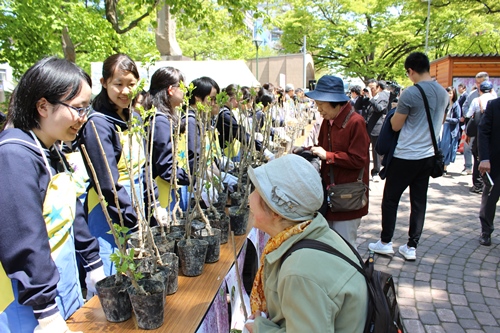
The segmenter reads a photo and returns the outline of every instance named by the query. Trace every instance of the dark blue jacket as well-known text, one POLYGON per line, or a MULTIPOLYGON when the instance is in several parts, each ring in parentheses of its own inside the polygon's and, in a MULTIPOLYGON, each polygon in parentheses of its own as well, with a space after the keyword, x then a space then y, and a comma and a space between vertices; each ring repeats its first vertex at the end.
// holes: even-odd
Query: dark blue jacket
MULTIPOLYGON (((497 182, 497 178, 500 177, 500 144, 499 146, 500 138, 500 98, 489 101, 487 105, 478 127, 478 133, 477 137, 479 156, 480 161, 489 160, 491 165, 491 169, 490 174, 494 181, 497 182)), ((496 183, 495 186, 499 186, 496 183)))
POLYGON ((386 177, 388 168, 392 159, 398 140, 400 131, 395 132, 392 128, 391 120, 397 108, 392 108, 388 113, 382 126, 375 149, 378 154, 383 156, 382 165, 385 167, 380 171, 379 175, 383 180, 386 177))
MULTIPOLYGON (((19 302, 24 305, 32 306, 34 310, 48 309, 56 304, 55 300, 59 278, 59 272, 52 258, 48 238, 47 230, 43 214, 43 205, 48 185, 51 178, 40 151, 31 135, 19 129, 9 129, 0 133, 0 142, 10 139, 12 143, 7 143, 0 146, 0 205, 1 209, 0 220, 0 262, 9 278, 18 280, 19 302)), ((97 240, 90 234, 84 215, 84 211, 79 199, 75 197, 76 205, 76 210, 73 228, 76 254, 83 260, 85 270, 90 271, 103 265, 99 257, 97 240)), ((53 149, 43 149, 54 175, 61 171, 61 158, 66 162, 61 152, 61 156, 53 149)), ((57 312, 59 308, 55 307, 51 310, 44 312, 44 317, 57 312)))

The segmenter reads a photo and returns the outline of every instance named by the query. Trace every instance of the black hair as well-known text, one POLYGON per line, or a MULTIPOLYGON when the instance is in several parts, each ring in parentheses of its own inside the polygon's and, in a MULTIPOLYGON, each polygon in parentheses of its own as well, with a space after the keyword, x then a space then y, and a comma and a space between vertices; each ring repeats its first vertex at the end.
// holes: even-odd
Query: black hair
POLYGON ((357 94, 358 95, 362 94, 361 93, 361 87, 358 85, 354 85, 350 88, 350 92, 353 92, 357 94))
POLYGON ((387 84, 386 81, 382 80, 381 80, 377 81, 378 88, 379 87, 381 88, 379 89, 385 90, 387 88, 387 84))
POLYGON ((201 77, 191 81, 194 87, 189 98, 189 105, 196 105, 196 96, 202 100, 203 100, 210 95, 212 88, 215 88, 218 95, 220 93, 220 89, 216 81, 209 77, 201 77))
POLYGON ((240 88, 242 95, 242 101, 249 102, 251 102, 252 98, 252 95, 249 87, 245 86, 244 86, 240 88))
POLYGON ((149 110, 154 105, 158 111, 165 114, 177 124, 178 118, 173 108, 172 108, 170 99, 168 93, 168 89, 172 86, 179 86, 180 82, 184 82, 185 78, 181 71, 172 67, 162 67, 157 69, 151 78, 150 88, 143 101, 142 104, 145 110, 149 110))
POLYGON ((238 86, 234 84, 230 84, 225 88, 221 91, 227 92, 225 93, 230 97, 236 97, 238 90, 238 86))
POLYGON ((452 86, 450 86, 446 88, 447 93, 448 92, 452 91, 453 93, 452 102, 455 103, 457 101, 458 97, 457 98, 457 93, 456 89, 452 86))
POLYGON ((8 109, 8 119, 7 124, 11 124, 14 127, 27 131, 40 126, 39 122, 40 118, 36 104, 41 98, 45 98, 49 103, 54 104, 58 102, 65 102, 73 99, 80 93, 82 86, 82 81, 92 86, 91 78, 88 74, 75 64, 67 60, 54 57, 47 57, 37 62, 24 73, 11 96, 8 109))
POLYGON ((272 93, 276 91, 276 87, 271 83, 266 83, 262 85, 263 88, 271 92, 272 93))
POLYGON ((283 107, 284 99, 284 95, 285 93, 283 88, 279 87, 275 88, 275 95, 277 95, 277 104, 281 107, 283 107))
MULTIPOLYGON (((115 54, 110 56, 103 62, 102 71, 102 77, 106 82, 113 77, 116 70, 120 70, 132 73, 138 81, 140 77, 137 67, 135 63, 128 55, 122 54, 115 54)), ((94 100, 92 105, 95 110, 100 110, 104 109, 109 110, 113 110, 117 111, 116 105, 109 99, 106 88, 102 86, 101 92, 96 96, 94 100)))
POLYGON ((430 65, 429 58, 424 53, 420 52, 413 52, 407 57, 405 61, 404 66, 406 70, 411 69, 419 74, 429 73, 430 69, 430 65))
POLYGON ((263 107, 265 107, 274 102, 274 98, 275 98, 271 91, 268 90, 263 87, 261 87, 258 92, 256 101, 257 105, 258 103, 262 103, 263 107))

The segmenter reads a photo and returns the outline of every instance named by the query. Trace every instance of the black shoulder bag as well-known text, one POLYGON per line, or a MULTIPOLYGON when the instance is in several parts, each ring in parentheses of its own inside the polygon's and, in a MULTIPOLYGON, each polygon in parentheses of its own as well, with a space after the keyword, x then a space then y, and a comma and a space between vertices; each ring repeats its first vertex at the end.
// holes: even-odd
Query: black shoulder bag
POLYGON ((309 248, 323 251, 339 257, 348 263, 364 276, 367 283, 367 287, 369 295, 368 312, 363 333, 401 333, 405 332, 401 319, 394 282, 391 274, 380 271, 374 269, 374 253, 370 251, 369 258, 364 262, 358 253, 349 242, 345 242, 356 256, 359 263, 356 263, 344 254, 329 245, 319 241, 311 239, 302 239, 296 243, 282 256, 280 265, 295 251, 304 248, 309 248))
POLYGON ((424 103, 428 122, 430 130, 435 155, 435 159, 433 167, 431 174, 431 177, 436 178, 441 177, 444 173, 444 157, 441 150, 438 149, 431 117, 430 112, 428 101, 426 96, 422 88, 418 84, 414 84, 419 90, 423 98, 424 103))

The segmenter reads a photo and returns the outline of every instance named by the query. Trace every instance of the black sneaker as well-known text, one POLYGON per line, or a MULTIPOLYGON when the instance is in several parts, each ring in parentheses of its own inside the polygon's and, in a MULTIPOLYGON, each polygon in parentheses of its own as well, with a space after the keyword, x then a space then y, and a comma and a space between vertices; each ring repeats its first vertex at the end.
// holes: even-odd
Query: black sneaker
POLYGON ((485 233, 481 233, 479 240, 480 245, 486 246, 490 246, 491 244, 491 236, 489 234, 485 233))
POLYGON ((483 190, 481 187, 473 186, 468 190, 472 193, 480 194, 484 191, 483 190))

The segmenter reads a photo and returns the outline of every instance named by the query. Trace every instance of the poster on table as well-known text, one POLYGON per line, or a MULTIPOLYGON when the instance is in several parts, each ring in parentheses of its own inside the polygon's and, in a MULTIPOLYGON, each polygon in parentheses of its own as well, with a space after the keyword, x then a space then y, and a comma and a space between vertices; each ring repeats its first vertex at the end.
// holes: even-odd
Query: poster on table
MULTIPOLYGON (((244 305, 248 316, 251 314, 249 295, 250 291, 242 290, 239 289, 235 265, 234 264, 225 278, 217 295, 214 300, 203 321, 198 328, 197 333, 225 333, 232 329, 237 329, 242 330, 245 322, 245 317, 243 307, 244 305), (228 306, 228 301, 231 306, 231 322, 229 329, 228 306), (228 295, 225 294, 227 289, 228 295)), ((238 258, 238 266, 240 270, 240 277, 243 278, 242 273, 248 246, 254 246, 257 254, 258 265, 260 265, 260 259, 264 248, 270 236, 257 229, 252 228, 247 237, 247 243, 243 246, 238 258)))
MULTIPOLYGON (((242 330, 245 322, 245 318, 244 311, 244 305, 248 315, 250 315, 250 304, 248 295, 242 286, 243 290, 240 290, 238 283, 238 278, 236 272, 236 268, 234 264, 231 269, 227 275, 226 274, 225 280, 229 294, 229 299, 231 306, 231 324, 230 328, 233 329, 234 328, 242 330)), ((243 280, 242 273, 242 269, 244 264, 246 252, 246 243, 242 248, 242 249, 238 257, 238 265, 240 272, 240 279, 243 280)))
POLYGON ((203 321, 197 331, 197 333, 225 333, 229 332, 229 321, 228 306, 226 294, 226 284, 224 280, 215 298, 214 299, 210 308, 207 312, 203 321))

